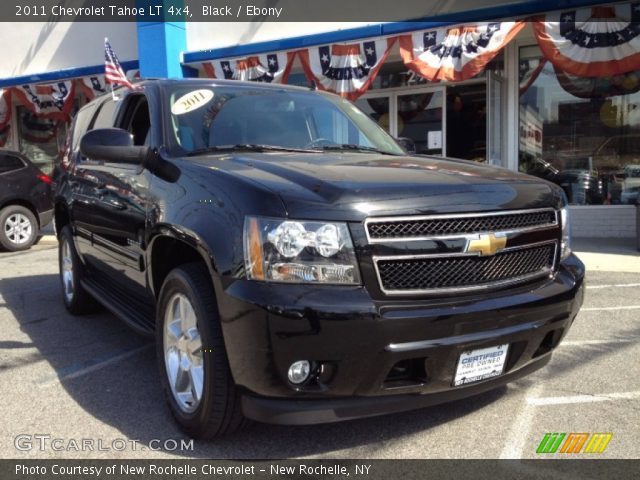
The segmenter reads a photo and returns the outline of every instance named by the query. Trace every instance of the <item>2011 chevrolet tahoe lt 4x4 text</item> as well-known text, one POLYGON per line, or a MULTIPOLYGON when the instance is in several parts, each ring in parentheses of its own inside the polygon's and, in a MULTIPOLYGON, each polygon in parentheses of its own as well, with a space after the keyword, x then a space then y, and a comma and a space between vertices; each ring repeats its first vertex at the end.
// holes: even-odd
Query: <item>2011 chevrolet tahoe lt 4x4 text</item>
POLYGON ((284 424, 312 424, 396 412, 466 397, 500 386, 544 366, 574 320, 582 303, 584 266, 570 251, 565 199, 559 187, 539 179, 466 161, 406 154, 399 144, 350 102, 330 94, 293 87, 228 81, 196 80, 151 80, 97 99, 80 109, 74 121, 68 151, 57 179, 55 214, 63 299, 69 311, 78 315, 102 304, 140 333, 155 335, 161 379, 171 411, 182 428, 192 436, 210 438, 237 429, 247 419, 284 424))

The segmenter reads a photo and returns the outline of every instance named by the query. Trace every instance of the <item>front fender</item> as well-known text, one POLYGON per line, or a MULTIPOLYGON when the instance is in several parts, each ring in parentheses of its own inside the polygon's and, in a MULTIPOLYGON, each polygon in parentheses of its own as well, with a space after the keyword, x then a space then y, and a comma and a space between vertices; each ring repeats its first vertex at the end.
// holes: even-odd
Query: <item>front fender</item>
MULTIPOLYGON (((217 263, 217 259, 211 245, 196 232, 188 229, 167 224, 156 224, 148 233, 147 247, 145 252, 148 271, 149 286, 154 295, 158 296, 160 285, 155 285, 153 280, 154 276, 154 250, 161 240, 169 238, 183 244, 195 251, 206 265, 212 278, 217 280, 220 276, 217 263)), ((224 251, 220 250, 220 255, 225 255, 224 251)), ((170 262, 171 258, 166 260, 170 262)))

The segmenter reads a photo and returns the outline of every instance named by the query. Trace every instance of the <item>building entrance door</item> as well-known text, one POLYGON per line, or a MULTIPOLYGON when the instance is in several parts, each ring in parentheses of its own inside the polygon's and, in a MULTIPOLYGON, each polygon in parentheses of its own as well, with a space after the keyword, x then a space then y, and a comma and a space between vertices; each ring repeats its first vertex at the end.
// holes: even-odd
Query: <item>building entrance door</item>
POLYGON ((503 155, 504 148, 504 80, 497 75, 489 74, 486 79, 473 80, 456 84, 434 85, 369 92, 355 102, 358 106, 394 137, 406 137, 414 140, 417 154, 423 154, 454 157, 500 166, 505 166, 503 155))
POLYGON ((414 141, 416 148, 416 153, 442 156, 446 155, 445 132, 446 124, 445 119, 446 113, 444 109, 444 87, 436 90, 397 94, 396 101, 397 110, 396 119, 398 137, 405 137, 410 138, 414 141))
POLYGON ((447 99, 446 103, 447 117, 447 156, 480 162, 487 162, 487 101, 486 82, 469 84, 453 85, 447 87, 447 99))
POLYGON ((422 87, 410 89, 405 88, 392 91, 373 91, 358 99, 355 103, 376 122, 394 137, 406 137, 412 139, 416 146, 416 154, 446 155, 446 112, 444 107, 445 91, 445 86, 422 87))

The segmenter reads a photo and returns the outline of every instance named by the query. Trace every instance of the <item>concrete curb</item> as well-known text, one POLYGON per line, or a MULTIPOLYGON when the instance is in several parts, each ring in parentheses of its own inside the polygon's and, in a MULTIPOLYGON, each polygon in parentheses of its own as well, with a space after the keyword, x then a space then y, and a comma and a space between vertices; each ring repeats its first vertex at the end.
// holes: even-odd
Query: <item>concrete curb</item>
POLYGON ((55 235, 49 234, 47 234, 42 236, 38 243, 38 245, 54 245, 58 243, 57 238, 55 235))
POLYGON ((608 272, 631 273, 640 273, 640 256, 636 255, 631 255, 604 253, 585 252, 575 251, 576 256, 585 264, 587 271, 601 271, 608 272))
POLYGON ((575 254, 582 260, 588 271, 601 271, 627 273, 640 273, 640 253, 637 248, 635 238, 614 238, 574 238, 572 242, 575 254))

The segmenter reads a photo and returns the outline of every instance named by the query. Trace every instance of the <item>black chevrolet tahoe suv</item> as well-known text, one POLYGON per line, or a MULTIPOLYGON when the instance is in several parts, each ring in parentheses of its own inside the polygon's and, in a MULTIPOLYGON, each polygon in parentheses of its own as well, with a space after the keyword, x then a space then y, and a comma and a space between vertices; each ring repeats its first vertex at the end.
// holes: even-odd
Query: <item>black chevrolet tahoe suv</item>
POLYGON ((235 430, 248 419, 277 424, 314 424, 396 412, 472 396, 515 380, 544 366, 574 321, 583 300, 584 265, 571 253, 565 199, 560 187, 533 177, 459 160, 411 155, 360 110, 339 96, 296 87, 216 80, 149 80, 92 101, 77 113, 57 186, 54 206, 63 301, 71 314, 82 314, 101 304, 139 332, 155 337, 161 379, 171 411, 179 424, 191 436, 209 438, 235 430))

